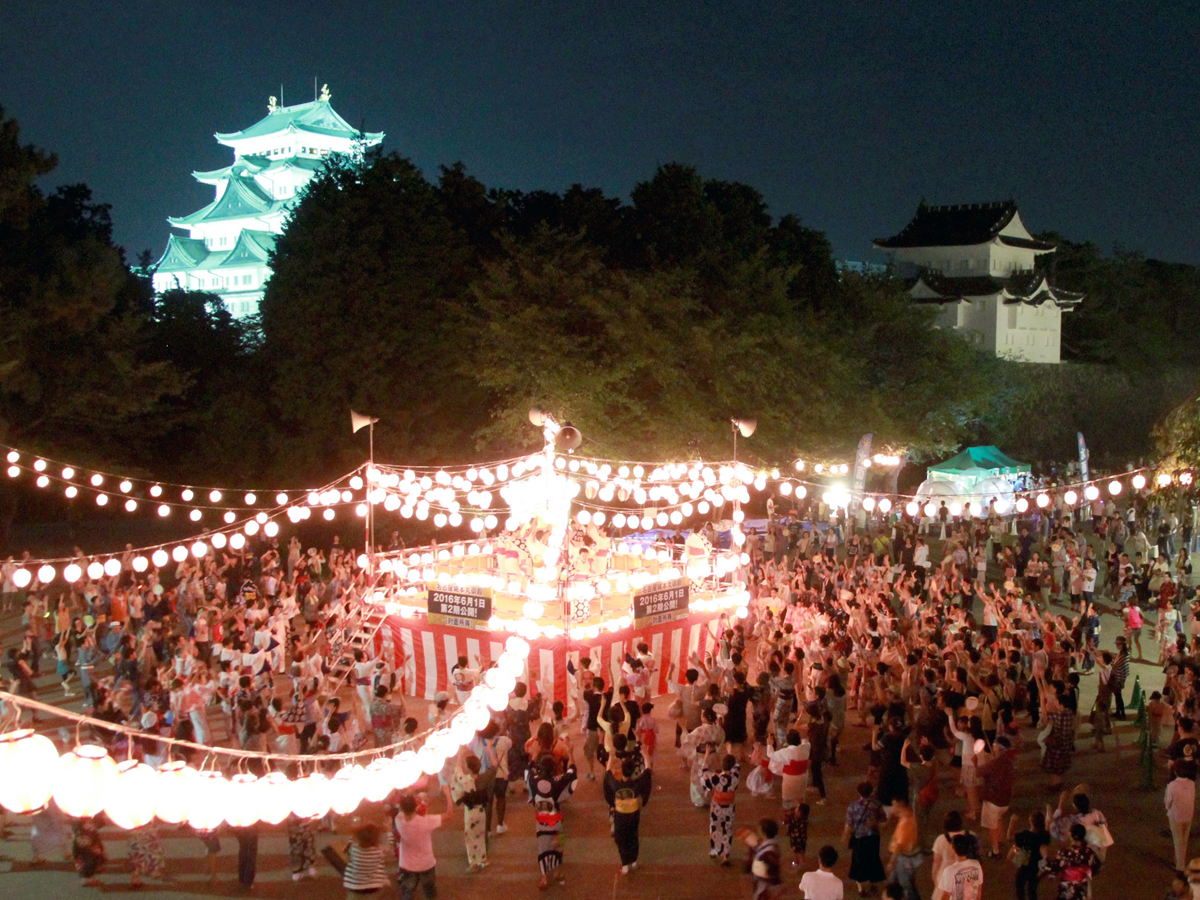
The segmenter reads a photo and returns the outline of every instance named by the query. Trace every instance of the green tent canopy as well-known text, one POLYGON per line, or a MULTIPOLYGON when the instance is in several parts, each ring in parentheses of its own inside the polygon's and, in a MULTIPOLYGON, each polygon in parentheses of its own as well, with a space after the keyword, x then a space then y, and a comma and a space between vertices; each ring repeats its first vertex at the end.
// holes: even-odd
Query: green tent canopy
POLYGON ((1031 465, 1016 461, 994 446, 988 445, 967 448, 955 456, 941 463, 928 467, 928 472, 931 479, 938 478, 961 477, 968 474, 977 475, 983 470, 990 474, 1008 475, 1027 474, 1031 472, 1031 465))

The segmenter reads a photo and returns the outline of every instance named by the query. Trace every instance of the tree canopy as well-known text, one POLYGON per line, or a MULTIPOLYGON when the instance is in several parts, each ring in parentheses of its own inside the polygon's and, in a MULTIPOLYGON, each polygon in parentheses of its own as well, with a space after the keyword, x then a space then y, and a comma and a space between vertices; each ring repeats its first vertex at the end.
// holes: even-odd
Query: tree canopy
POLYGON ((183 390, 184 378, 167 363, 149 358, 146 314, 153 302, 147 286, 128 270, 121 249, 113 244, 109 205, 96 203, 86 185, 65 185, 47 196, 36 184, 37 179, 53 170, 55 157, 20 142, 18 126, 0 110, 0 433, 7 441, 42 443, 78 453, 84 459, 145 452, 149 441, 161 434, 163 403, 183 390))
POLYGON ((545 406, 582 429, 591 451, 604 455, 717 458, 731 452, 730 418, 757 418, 758 433, 738 446, 741 458, 777 464, 795 456, 846 456, 863 431, 917 456, 951 452, 968 441, 995 443, 1032 460, 1069 456, 1077 429, 1088 434, 1097 458, 1126 461, 1149 453, 1151 425, 1195 393, 1197 364, 1181 336, 1200 324, 1199 271, 1051 236, 1060 251, 1041 260, 1062 286, 1088 295, 1079 309, 1064 318, 1066 366, 1030 366, 993 359, 949 331, 935 329, 929 309, 910 302, 900 278, 838 273, 828 239, 794 214, 772 217, 764 197, 749 184, 705 178, 693 166, 667 163, 633 188, 627 201, 579 183, 559 192, 487 186, 459 164, 443 167, 431 181, 410 161, 394 153, 332 158, 304 190, 270 260, 274 271, 257 320, 233 320, 216 295, 173 290, 154 298, 144 272, 133 273, 112 238, 111 211, 80 184, 43 192, 37 182, 54 168, 54 156, 21 142, 18 126, 0 112, 0 432, 8 440, 171 475, 253 483, 268 477, 317 482, 361 462, 366 440, 349 432, 349 409, 379 417, 375 442, 381 457, 421 464, 451 463, 524 451, 540 441, 525 419, 530 406, 545 406))

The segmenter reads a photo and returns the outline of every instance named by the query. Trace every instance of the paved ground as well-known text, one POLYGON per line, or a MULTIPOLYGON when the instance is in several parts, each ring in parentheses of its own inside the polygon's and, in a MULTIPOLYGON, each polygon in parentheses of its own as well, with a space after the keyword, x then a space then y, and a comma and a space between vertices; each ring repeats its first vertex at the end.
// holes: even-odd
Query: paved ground
MULTIPOLYGON (((707 853, 707 814, 688 803, 685 779, 670 750, 674 727, 663 721, 660 732, 654 797, 643 818, 641 867, 629 877, 620 877, 599 784, 584 781, 566 808, 565 888, 553 887, 547 894, 579 900, 606 898, 696 900, 749 897, 749 879, 737 866, 723 869, 710 862, 707 853)), ((1096 898, 1162 898, 1170 882, 1171 846, 1160 798, 1164 779, 1160 765, 1153 793, 1139 790, 1140 772, 1132 719, 1118 729, 1123 749, 1102 754, 1093 753, 1087 725, 1081 727, 1075 766, 1068 779, 1087 782, 1095 804, 1107 814, 1116 842, 1094 888, 1096 898)), ((510 832, 492 840, 490 868, 483 875, 467 875, 460 817, 435 835, 440 897, 485 900, 539 896, 531 810, 515 795, 510 806, 510 832)), ((11 816, 12 836, 0 842, 0 875, 0 898, 38 897, 127 896, 130 892, 125 843, 116 830, 106 835, 110 861, 97 888, 84 888, 67 862, 31 869, 27 824, 11 816)), ((207 883, 199 840, 181 833, 166 837, 169 880, 135 892, 146 898, 236 895, 236 841, 225 838, 216 884, 207 883)), ((812 806, 810 857, 826 841, 840 846, 841 817, 866 766, 866 730, 851 724, 842 742, 838 766, 828 770, 829 806, 812 806)), ((252 893, 265 897, 343 897, 339 878, 322 859, 319 879, 297 885, 290 880, 286 840, 279 829, 266 829, 260 844, 259 875, 252 893)), ((1055 800, 1037 766, 1032 730, 1024 729, 1028 749, 1019 761, 1018 796, 1013 808, 1025 814, 1055 800)), ((985 898, 1013 897, 1012 867, 1003 861, 985 861, 985 898)), ((778 816, 778 800, 752 798, 743 790, 738 793, 737 824, 755 824, 762 815, 778 816)), ((951 808, 962 808, 946 779, 934 821, 951 808)), ((1160 687, 1161 678, 1150 665, 1133 665, 1144 686, 1160 687)), ((1094 678, 1084 678, 1081 709, 1089 709, 1094 693, 1094 678)), ((1117 629, 1115 617, 1104 617, 1104 646, 1110 646, 1117 629)), ((927 898, 932 892, 927 865, 923 874, 922 895, 927 898)), ((787 875, 795 897, 801 869, 787 875)), ((46 688, 42 698, 54 702, 59 693, 46 688)), ((1041 897, 1053 896, 1051 885, 1043 883, 1041 897)), ((8 618, 3 632, 11 635, 15 622, 8 618)), ((845 875, 848 854, 837 869, 845 875)), ((336 837, 323 833, 322 844, 336 837)))

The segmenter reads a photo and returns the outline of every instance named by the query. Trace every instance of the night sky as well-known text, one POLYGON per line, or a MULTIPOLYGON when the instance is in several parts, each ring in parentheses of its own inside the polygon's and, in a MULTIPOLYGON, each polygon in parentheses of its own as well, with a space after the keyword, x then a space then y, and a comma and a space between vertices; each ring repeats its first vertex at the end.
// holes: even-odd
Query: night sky
POLYGON ((246 127, 265 114, 267 97, 281 90, 286 104, 313 99, 313 77, 331 86, 334 107, 352 124, 387 132, 386 142, 436 178, 437 166, 460 160, 489 186, 562 190, 577 181, 622 196, 668 160, 695 164, 704 176, 747 182, 763 192, 774 215, 792 212, 829 235, 839 256, 875 259, 869 240, 898 232, 923 197, 929 203, 979 202, 1015 197, 1029 228, 1200 264, 1200 114, 1200 3, 1051 3, 839 4, 723 2, 287 3, 37 2, 0 4, 0 105, 20 122, 25 140, 57 152, 61 165, 47 185, 85 180, 113 210, 117 238, 132 254, 165 245, 168 216, 193 212, 213 196, 189 174, 228 164, 232 155, 211 134, 246 127))

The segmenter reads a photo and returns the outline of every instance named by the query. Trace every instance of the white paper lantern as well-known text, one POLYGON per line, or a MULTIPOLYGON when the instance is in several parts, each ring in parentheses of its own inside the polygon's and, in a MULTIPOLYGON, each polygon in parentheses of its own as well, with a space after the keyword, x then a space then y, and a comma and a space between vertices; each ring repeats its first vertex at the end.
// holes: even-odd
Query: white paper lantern
POLYGON ((313 773, 297 780, 293 785, 292 800, 292 810, 300 819, 318 819, 328 814, 331 810, 332 796, 329 779, 319 773, 313 773))
POLYGON ((0 805, 15 813, 33 812, 46 806, 52 793, 59 757, 53 743, 46 737, 35 733, 32 729, 21 729, 0 735, 0 805))
POLYGON ((155 815, 161 821, 168 824, 180 824, 186 820, 192 801, 200 782, 199 773, 181 761, 172 761, 164 764, 158 768, 158 778, 155 809, 155 815))
POLYGON ((130 830, 144 826, 155 817, 158 785, 158 774, 153 768, 135 760, 128 760, 117 765, 117 773, 104 809, 107 816, 114 824, 123 829, 130 830))
POLYGON ((121 563, 119 559, 111 558, 104 563, 104 573, 110 577, 114 577, 120 574, 121 570, 121 563))
POLYGON ((204 771, 199 773, 194 792, 190 801, 186 819, 187 823, 197 830, 208 831, 218 828, 225 820, 225 816, 236 803, 231 793, 229 781, 220 773, 211 771, 204 771))
POLYGON ((263 808, 263 796, 265 788, 259 778, 250 774, 237 774, 229 780, 229 790, 228 808, 225 812, 225 820, 232 827, 248 827, 259 821, 263 808))
POLYGON ((406 750, 395 756, 389 770, 392 777, 392 785, 395 789, 402 790, 406 789, 415 783, 421 775, 421 769, 417 754, 410 750, 406 750))
POLYGON ((367 788, 366 779, 366 769, 353 763, 342 767, 330 780, 331 796, 331 810, 338 815, 347 815, 352 812, 361 804, 367 788))
POLYGON ((441 769, 445 762, 445 756, 437 752, 437 748, 432 745, 431 739, 416 753, 416 761, 422 773, 429 775, 435 774, 441 769))
POLYGON ((156 568, 161 568, 167 565, 169 559, 169 555, 165 550, 160 548, 153 553, 151 558, 153 563, 156 568))
POLYGON ((80 745, 60 758, 54 777, 53 797, 59 808, 67 815, 78 818, 90 817, 104 809, 117 774, 116 764, 109 756, 104 747, 93 745, 80 745))
POLYGON ((32 578, 31 574, 28 569, 20 568, 13 572, 12 579, 14 585, 19 588, 23 589, 31 582, 32 578))
POLYGON ((395 761, 390 758, 375 759, 365 768, 363 777, 364 799, 369 802, 381 802, 392 792, 395 775, 395 761))
POLYGON ((259 817, 262 822, 274 825, 281 824, 291 813, 293 784, 282 772, 272 772, 260 780, 260 804, 259 817))

